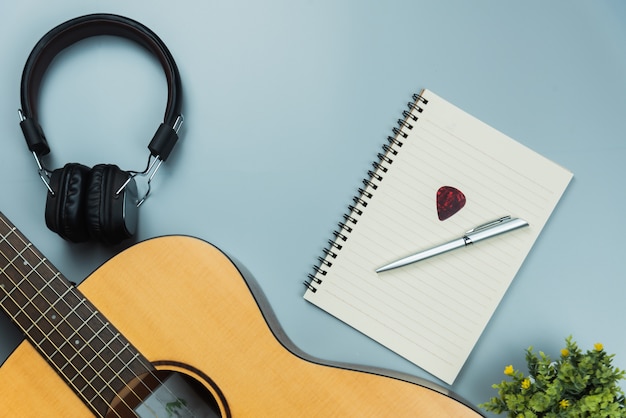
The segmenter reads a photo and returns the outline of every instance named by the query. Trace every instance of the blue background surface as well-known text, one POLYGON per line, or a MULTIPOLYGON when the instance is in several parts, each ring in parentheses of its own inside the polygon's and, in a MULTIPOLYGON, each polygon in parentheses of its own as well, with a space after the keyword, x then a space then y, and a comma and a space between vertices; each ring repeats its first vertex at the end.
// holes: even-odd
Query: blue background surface
MULTIPOLYGON (((489 399, 507 363, 525 369, 524 351, 530 344, 555 357, 570 333, 585 350, 599 340, 615 357, 614 364, 626 370, 624 250, 626 197, 624 181, 626 92, 626 3, 619 1, 385 1, 192 1, 58 0, 24 0, 0 5, 0 138, 0 208, 69 279, 78 282, 130 242, 113 249, 89 244, 71 245, 46 229, 43 219, 45 192, 18 126, 19 85, 22 69, 30 50, 45 32, 67 19, 94 12, 118 13, 140 21, 160 35, 178 62, 185 90, 182 140, 154 180, 153 194, 141 208, 139 240, 167 234, 190 234, 209 241, 242 262, 255 275, 287 335, 304 351, 325 359, 384 367, 439 381, 303 300, 303 282, 412 94, 426 87, 482 120, 572 171, 575 177, 455 383, 450 388, 476 405, 489 399)), ((78 44, 58 58, 45 79, 41 102, 41 121, 53 150, 48 162, 54 169, 68 162, 115 163, 126 169, 143 169, 148 155, 146 147, 162 117, 167 86, 159 65, 147 53, 125 40, 101 37, 78 44)), ((0 361, 7 357, 21 337, 4 316, 0 320, 0 361)))

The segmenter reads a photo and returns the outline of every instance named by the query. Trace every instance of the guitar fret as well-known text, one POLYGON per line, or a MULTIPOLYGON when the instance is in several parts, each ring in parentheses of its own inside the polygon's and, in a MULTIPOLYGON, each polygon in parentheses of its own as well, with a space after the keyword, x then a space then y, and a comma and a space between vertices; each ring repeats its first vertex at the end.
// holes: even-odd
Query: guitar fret
POLYGON ((23 249, 18 252, 16 252, 16 256, 9 262, 12 264, 14 264, 15 260, 20 257, 22 257, 23 260, 22 254, 33 245, 30 243, 28 243, 23 249))
MULTIPOLYGON (((85 362, 85 363, 81 369, 77 370, 77 375, 74 377, 76 377, 80 376, 85 377, 85 373, 84 375, 85 369, 89 368, 88 367, 92 368, 92 366, 90 362, 85 362)), ((88 383, 92 381, 93 380, 93 376, 91 379, 87 381, 88 383)), ((96 372, 94 375, 95 377, 97 374, 97 372, 95 369, 94 372, 96 372)))
MULTIPOLYGON (((99 317, 99 313, 96 309, 92 310, 88 317, 84 318, 78 312, 79 309, 84 307, 91 308, 86 303, 86 299, 82 299, 80 303, 72 307, 68 313, 61 317, 61 321, 70 325, 71 333, 69 333, 65 336, 65 340, 58 348, 59 350, 63 349, 67 344, 71 346, 76 350, 75 355, 68 360, 73 360, 74 356, 79 355, 81 351, 93 341, 97 335, 92 329, 88 329, 90 321, 97 318, 100 324, 109 324, 105 321, 103 322, 99 317), (76 318, 77 325, 72 324, 72 318, 76 318), (86 329, 87 335, 82 335, 81 330, 86 329)), ((100 327, 99 333, 102 329, 100 327)))
MULTIPOLYGON (((73 339, 78 337, 71 336, 67 337, 66 341, 60 346, 58 348, 59 351, 65 345, 71 343, 69 342, 74 342, 75 346, 80 344, 79 339, 73 339)), ((46 339, 50 339, 50 335, 54 332, 58 330, 57 329, 60 324, 56 324, 58 325, 54 325, 52 329, 49 333, 44 336, 46 339)), ((90 319, 95 316, 99 313, 96 311, 94 311, 91 316, 90 319)), ((80 330, 78 329, 74 331, 76 335, 79 336, 78 331, 80 330)), ((80 326, 84 326, 84 324, 80 326)))
MULTIPOLYGON (((109 331, 109 323, 106 321, 98 331, 94 332, 93 336, 85 343, 86 344, 77 351, 81 352, 85 347, 91 347, 93 350, 92 343, 97 337, 102 342, 104 342, 100 336, 100 333, 105 330, 109 331)), ((101 354, 104 349, 102 348, 97 352, 94 351, 94 355, 91 359, 102 359, 101 354)), ((115 334, 115 339, 120 335, 119 332, 115 334)), ((110 344, 110 340, 105 346, 106 348, 110 344)))
POLYGON ((7 222, 4 222, 7 227, 9 227, 9 229, 8 233, 0 235, 3 238, 0 241, 6 241, 8 237, 9 236, 14 233, 18 229, 10 224, 9 226, 7 222))
MULTIPOLYGON (((40 259, 36 266, 33 267, 24 257, 22 257, 23 261, 23 265, 27 266, 25 265, 31 266, 31 270, 25 275, 25 278, 30 276, 33 272, 36 272, 39 267, 45 264, 47 260, 45 257, 40 259)), ((26 249, 30 249, 30 246, 26 248, 26 249)), ((22 256, 22 254, 19 255, 22 256)))
MULTIPOLYGON (((86 342, 84 347, 81 347, 80 352, 86 346, 91 347, 92 342, 97 338, 101 338, 100 335, 101 332, 106 329, 108 330, 109 326, 109 322, 105 322, 107 323, 104 323, 101 329, 94 333, 94 335, 87 341, 86 342)), ((99 356, 102 350, 101 350, 95 355, 99 356)), ((115 334, 119 336, 119 333, 115 334)))
MULTIPOLYGON (((93 360, 103 361, 97 357, 94 357, 90 360, 85 362, 83 366, 77 371, 74 377, 69 380, 72 384, 77 385, 77 381, 83 381, 83 385, 79 389, 80 392, 84 392, 88 388, 95 390, 97 394, 107 389, 115 390, 121 388, 126 382, 118 376, 121 374, 112 368, 107 368, 112 362, 102 363, 101 367, 94 367, 93 360), (114 380, 118 379, 119 386, 116 388, 112 387, 111 382, 116 381, 114 380), (99 391, 95 388, 102 387, 99 391)), ((139 356, 139 352, 134 355, 139 356)), ((94 398, 88 399, 93 400, 94 398)))
POLYGON ((88 322, 95 318, 99 313, 97 310, 94 310, 89 317, 84 319, 82 324, 76 329, 76 333, 79 337, 80 335, 80 331, 86 326, 88 322))
POLYGON ((99 375, 97 374, 89 380, 85 379, 85 376, 79 373, 75 377, 75 378, 69 381, 69 384, 75 388, 77 392, 88 404, 93 405, 101 402, 108 403, 109 399, 102 394, 106 391, 116 393, 115 389, 110 386, 102 379, 97 379, 99 375), (75 379, 79 377, 78 381, 75 379))
MULTIPOLYGON (((121 350, 111 350, 110 349, 110 344, 115 341, 113 340, 108 343, 106 347, 110 350, 110 356, 105 360, 105 357, 101 356, 98 356, 99 359, 106 361, 103 365, 104 368, 109 368, 114 371, 116 368, 111 366, 115 361, 119 360, 123 363, 125 362, 121 359, 121 355, 130 348, 130 343, 126 342, 121 350)), ((80 374, 85 371, 85 369, 92 365, 88 362, 77 372, 80 374)), ((139 353, 131 353, 134 359, 139 353)), ((118 339, 117 338, 117 342, 124 342, 118 339)), ((104 349, 104 348, 99 352, 100 354, 104 349)), ((130 362, 127 363, 130 364, 130 362)))
MULTIPOLYGON (((68 293, 73 289, 70 287, 61 295, 59 295, 59 299, 53 303, 43 312, 41 317, 37 319, 33 325, 33 326, 39 321, 45 318, 49 320, 56 321, 59 319, 58 313, 55 308, 55 304, 59 301, 63 299, 67 293, 68 293), (48 314, 52 311, 57 312, 52 314, 48 319, 48 314)), ((55 277, 57 276, 56 274, 55 277)))
MULTIPOLYGON (((26 333, 37 323, 43 318, 45 318, 45 313, 39 310, 39 305, 34 301, 38 298, 42 298, 46 303, 47 301, 46 299, 40 291, 36 291, 34 295, 26 301, 25 305, 20 308, 24 311, 30 306, 37 307, 38 314, 40 315, 26 331, 26 333)), ((18 289, 22 282, 26 281, 26 279, 22 279, 17 285, 18 289)))
MULTIPOLYGON (((97 332, 87 341, 85 343, 81 348, 79 348, 74 356, 77 356, 81 354, 83 350, 87 348, 91 348, 91 343, 92 343, 94 339, 99 338, 99 333, 103 330, 107 328, 108 328, 109 324, 110 323, 106 322, 101 329, 97 332)), ((100 359, 99 355, 102 350, 101 350, 97 353, 93 353, 95 354, 92 358, 91 363, 95 358, 96 360, 100 359)), ((69 359, 69 363, 70 362, 74 360, 74 358, 69 359)), ((98 368, 94 367, 94 370, 97 370, 101 368, 98 368)))
POLYGON ((34 322, 33 317, 39 318, 40 313, 36 306, 31 303, 32 299, 28 299, 28 296, 23 291, 15 292, 19 288, 14 288, 8 292, 6 298, 10 298, 11 303, 15 305, 14 313, 12 315, 13 321, 24 331, 29 328, 28 325, 34 322))
MULTIPOLYGON (((106 384, 97 394, 97 395, 101 395, 107 388, 109 388, 113 387, 112 383, 117 379, 122 383, 124 383, 124 382, 120 377, 119 375, 116 375, 107 381, 106 380, 106 384)), ((134 355, 133 361, 137 359, 139 356, 139 352, 134 355)), ((93 401, 95 397, 91 399, 90 400, 91 403, 93 401)))
MULTIPOLYGON (((77 356, 81 355, 83 350, 90 348, 89 349, 93 350, 93 342, 95 342, 96 338, 100 338, 98 334, 104 329, 108 328, 109 323, 107 322, 99 332, 94 334, 92 338, 80 347, 72 357, 68 359, 68 363, 61 368, 62 370, 73 362, 77 356)), ((94 355, 93 358, 101 358, 101 354, 104 349, 112 342, 110 341, 103 346, 98 352, 94 351, 94 355)), ((105 342, 102 339, 101 342, 105 342)))
MULTIPOLYGON (((60 352, 63 348, 69 341, 70 335, 68 335, 62 340, 64 340, 59 346, 58 344, 54 354, 53 355, 57 352, 60 352)), ((66 324, 70 325, 69 329, 72 329, 71 323, 66 319, 70 316, 68 315, 71 314, 75 311, 76 307, 76 306, 71 309, 69 314, 63 317, 62 316, 62 321, 66 324)), ((48 338, 49 336, 44 334, 44 338, 48 338)))
MULTIPOLYGON (((4 286, 6 293, 0 302, 5 305, 10 298, 15 309, 8 309, 8 306, 4 306, 14 321, 28 334, 36 326, 42 330, 44 334, 50 329, 47 323, 41 321, 45 315, 43 315, 42 306, 47 306, 51 298, 46 296, 44 290, 47 285, 52 291, 54 289, 50 284, 54 279, 59 277, 61 273, 56 273, 51 279, 45 280, 43 275, 38 271, 42 266, 46 266, 47 259, 43 257, 35 257, 34 261, 29 261, 28 254, 34 254, 32 244, 27 244, 20 250, 14 250, 16 256, 12 257, 7 255, 5 250, 3 254, 8 264, 2 268, 2 272, 9 278, 18 275, 22 278, 18 281, 12 280, 13 287, 9 290, 4 286), (36 283, 41 280, 45 285, 39 289, 36 283), (23 263, 17 263, 20 258, 23 263), (29 267, 25 270, 21 266, 29 267), (30 282, 32 276, 34 281, 30 282)), ((5 236, 4 241, 8 242, 5 236)))
MULTIPOLYGON (((100 360, 103 359, 102 354, 104 350, 108 349, 110 345, 113 341, 113 339, 111 339, 97 352, 94 351, 94 355, 91 360, 96 359, 100 360)), ((88 347, 92 349, 91 344, 86 344, 78 350, 75 356, 79 355, 82 350, 88 348, 88 347)), ((62 370, 74 360, 74 358, 70 358, 68 362, 62 369, 62 370)), ((92 339, 93 341, 96 337, 100 338, 98 332, 92 339)), ((121 335, 117 332, 113 338, 117 338, 121 335)), ((109 363, 103 364, 101 368, 110 365, 110 360, 109 363)), ((105 329, 108 329, 108 323, 100 331, 100 332, 105 329)), ((110 352, 114 353, 113 351, 110 352)))
MULTIPOLYGON (((93 360, 105 360, 105 349, 108 348, 112 341, 111 340, 107 341, 103 339, 101 335, 104 330, 110 331, 109 329, 110 325, 106 321, 98 332, 95 332, 93 336, 78 348, 74 356, 69 359, 70 364, 75 360, 76 356, 81 355, 83 350, 88 349, 93 352, 89 357, 93 360), (100 344, 105 344, 100 348, 98 348, 100 344)), ((119 333, 113 335, 119 336, 119 333)))
MULTIPOLYGON (((114 374, 112 378, 111 378, 106 382, 108 387, 109 382, 110 383, 116 379, 120 379, 119 374, 114 374)), ((90 383, 97 378, 102 378, 101 374, 97 374, 88 382, 90 383)), ((132 358, 131 362, 135 360, 139 357, 139 353, 135 353, 132 358)))
POLYGON ((31 336, 32 340, 41 342, 47 336, 54 346, 54 350, 46 352, 48 356, 55 364, 59 364, 59 362, 54 360, 54 357, 61 352, 62 347, 52 338, 52 332, 58 332, 58 336, 56 340, 62 340, 73 332, 73 326, 67 319, 67 314, 62 311, 65 307, 70 308, 65 299, 65 297, 74 289, 69 286, 61 296, 55 301, 42 313, 42 317, 33 324, 40 329, 39 322, 45 318, 46 320, 45 324, 49 324, 53 327, 48 334, 38 338, 34 335, 31 336), (51 311, 53 313, 48 316, 51 311))
MULTIPOLYGON (((80 348, 77 349, 75 354, 70 358, 68 359, 68 363, 71 363, 77 356, 81 355, 82 351, 88 347, 90 347, 90 343, 98 336, 97 333, 93 333, 95 334, 88 340, 83 343, 85 344, 81 344, 80 343, 80 348)), ((74 340, 75 344, 73 345, 78 346, 79 344, 76 344, 76 341, 79 341, 78 340, 74 340)), ((94 316, 98 313, 94 312, 93 316, 94 316)), ((65 342, 68 344, 69 340, 65 342)), ((79 372, 82 371, 81 369, 79 372)), ((108 321, 107 324, 108 326, 108 321)))
POLYGON ((115 337, 111 339, 98 351, 98 355, 100 355, 104 350, 109 348, 110 344, 114 341, 119 341, 120 334, 118 333, 117 333, 113 336, 115 337))

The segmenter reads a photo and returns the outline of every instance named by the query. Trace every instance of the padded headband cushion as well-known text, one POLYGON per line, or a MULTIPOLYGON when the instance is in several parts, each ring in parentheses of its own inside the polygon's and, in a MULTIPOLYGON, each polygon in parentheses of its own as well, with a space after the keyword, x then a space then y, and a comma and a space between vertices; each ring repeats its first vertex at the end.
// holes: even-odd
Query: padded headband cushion
POLYGON ((163 123, 173 128, 181 112, 182 102, 182 87, 179 73, 175 62, 170 52, 158 36, 148 28, 140 23, 126 17, 110 14, 93 14, 76 18, 63 23, 52 29, 36 44, 28 58, 22 75, 21 86, 21 97, 22 109, 25 118, 37 120, 37 108, 39 92, 43 76, 56 55, 69 46, 79 41, 93 36, 106 35, 120 36, 136 42, 146 48, 158 58, 165 72, 168 85, 168 98, 163 123))

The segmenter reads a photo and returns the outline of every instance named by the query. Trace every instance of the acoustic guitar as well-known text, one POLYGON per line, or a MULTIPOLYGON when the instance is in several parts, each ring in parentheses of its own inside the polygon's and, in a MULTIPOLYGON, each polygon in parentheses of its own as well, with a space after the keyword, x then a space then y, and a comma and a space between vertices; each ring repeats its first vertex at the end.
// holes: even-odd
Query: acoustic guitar
POLYGON ((49 417, 254 417, 479 417, 480 413, 440 387, 410 376, 340 364, 326 364, 299 351, 282 332, 256 284, 248 278, 218 249, 200 239, 178 236, 156 238, 140 243, 117 255, 98 269, 79 286, 75 288, 0 212, 0 306, 27 337, 0 367, 0 417, 49 417))

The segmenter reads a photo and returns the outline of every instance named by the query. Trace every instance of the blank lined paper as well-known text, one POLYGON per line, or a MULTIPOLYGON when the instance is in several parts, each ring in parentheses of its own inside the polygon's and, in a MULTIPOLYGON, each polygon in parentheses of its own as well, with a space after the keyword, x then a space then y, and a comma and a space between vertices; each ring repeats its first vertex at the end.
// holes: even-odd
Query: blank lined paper
POLYGON ((332 246, 325 251, 324 261, 313 276, 304 298, 451 385, 456 377, 572 178, 572 173, 459 109, 426 89, 419 96, 397 132, 394 143, 380 160, 380 165, 355 203, 344 228, 339 233, 332 246), (377 274, 375 269, 399 258, 460 237, 469 229, 506 215, 524 218, 531 226, 400 268, 377 274), (440 221, 437 215, 436 194, 441 186, 453 186, 466 196, 466 205, 447 220, 440 221))

